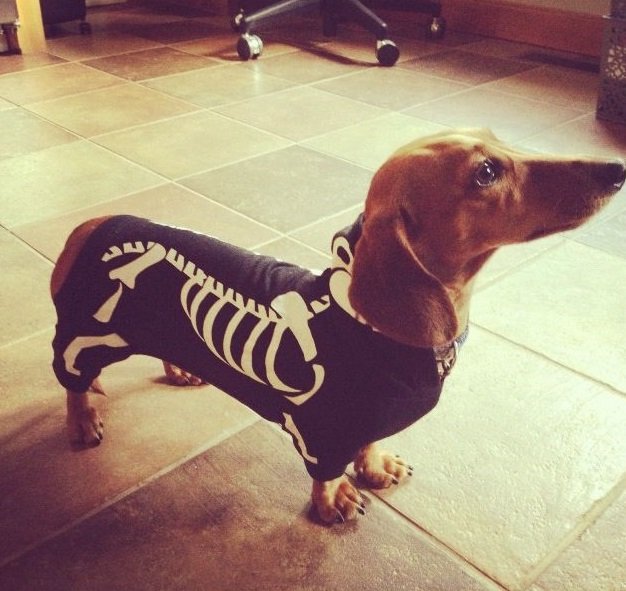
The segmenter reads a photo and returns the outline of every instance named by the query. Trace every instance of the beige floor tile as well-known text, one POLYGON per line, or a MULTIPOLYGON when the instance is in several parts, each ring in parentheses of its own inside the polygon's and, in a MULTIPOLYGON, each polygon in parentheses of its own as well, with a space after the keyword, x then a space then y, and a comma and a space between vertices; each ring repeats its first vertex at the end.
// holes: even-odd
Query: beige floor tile
POLYGON ((626 440, 623 436, 626 407, 625 399, 613 391, 557 365, 540 356, 474 327, 458 363, 447 383, 438 407, 418 423, 386 443, 386 447, 408 459, 414 467, 414 475, 408 484, 379 493, 392 506, 508 589, 517 590, 525 589, 534 570, 587 516, 588 512, 614 488, 622 477, 626 462, 626 440))
MULTIPOLYGON (((499 39, 482 37, 477 41, 462 46, 464 51, 497 57, 511 58, 517 61, 525 62, 539 68, 546 66, 550 68, 555 67, 559 69, 565 68, 573 74, 576 79, 576 72, 597 72, 598 66, 598 58, 574 53, 561 51, 539 46, 507 41, 499 39)), ((580 90, 585 95, 585 89, 574 87, 572 96, 573 100, 580 90)), ((546 80, 546 90, 549 94, 554 81, 546 80)), ((564 81, 566 85, 569 83, 564 81)))
POLYGON ((50 66, 6 75, 0 78, 0 97, 4 98, 21 105, 39 101, 49 100, 68 95, 112 86, 123 82, 118 78, 77 63, 64 63, 59 65, 50 66))
POLYGON ((475 323, 507 338, 541 353, 562 364, 626 393, 626 347, 623 336, 626 330, 626 267, 620 258, 571 241, 567 241, 476 295, 473 302, 472 318, 475 323))
POLYGON ((620 591, 626 587, 626 562, 623 558, 624 550, 626 546, 626 494, 622 494, 620 498, 594 523, 557 558, 536 581, 529 591, 577 591, 581 589, 615 591, 620 591))
POLYGON ((51 260, 57 259, 70 232, 81 223, 91 218, 107 215, 124 214, 146 217, 158 222, 188 228, 211 235, 223 240, 245 248, 250 248, 277 238, 277 233, 206 198, 174 184, 166 184, 94 206, 78 210, 66 215, 16 227, 13 232, 35 249, 51 260))
POLYGON ((598 83, 598 75, 590 72, 578 71, 568 68, 546 66, 534 69, 490 83, 485 87, 503 92, 577 109, 583 111, 594 111, 596 106, 598 83))
POLYGON ((481 290, 501 278, 506 274, 531 261, 550 249, 562 243, 566 238, 562 235, 554 235, 545 238, 521 244, 509 245, 502 247, 491 257, 480 271, 476 278, 475 285, 475 291, 481 290))
POLYGON ((331 215, 295 231, 289 234, 299 241, 323 253, 327 253, 330 256, 333 237, 338 231, 352 225, 363 210, 363 203, 360 203, 339 213, 331 215))
POLYGON ((12 138, 0 144, 0 160, 23 155, 57 145, 74 141, 79 138, 65 130, 21 109, 0 110, 0 127, 7 138, 12 138))
POLYGON ((298 146, 293 146, 284 150, 276 151, 232 165, 180 180, 182 184, 249 217, 281 232, 291 231, 363 202, 366 196, 371 176, 370 172, 362 168, 298 146))
MULTIPOLYGON (((225 31, 223 32, 217 32, 206 38, 175 44, 171 45, 178 50, 187 52, 196 55, 207 57, 229 63, 242 63, 236 48, 238 39, 238 35, 231 31, 225 31)), ((277 55, 298 51, 298 47, 285 43, 281 43, 274 40, 267 40, 268 42, 264 44, 262 59, 277 55)))
POLYGON ((263 56, 257 60, 246 62, 245 66, 261 74, 268 74, 299 83, 306 84, 364 69, 362 64, 349 61, 345 62, 339 60, 321 57, 310 52, 304 51, 299 51, 273 56, 263 56))
POLYGON ((214 113, 202 112, 100 136, 94 141, 128 158, 170 178, 178 178, 254 156, 258 154, 282 148, 289 144, 287 140, 266 133, 214 113))
POLYGON ((480 87, 448 97, 433 101, 427 104, 406 110, 405 113, 426 120, 453 127, 466 127, 470 126, 489 127, 505 141, 514 142, 573 119, 582 115, 581 111, 531 100, 480 87))
MULTIPOLYGON (((49 283, 52 265, 4 229, 0 229, 0 252, 2 252, 2 264, 3 286, 0 298, 0 322, 2 326, 0 337, 0 347, 48 327, 54 322, 54 311, 50 300, 49 283)), ((3 399, 0 408, 5 403, 3 399)))
POLYGON ((506 41, 501 39, 489 38, 481 38, 481 39, 464 45, 462 50, 466 51, 494 57, 505 58, 512 58, 518 61, 530 61, 523 56, 529 52, 537 51, 537 47, 521 43, 506 41))
POLYGON ((158 43, 142 38, 115 32, 99 35, 72 35, 48 39, 46 45, 48 53, 70 61, 81 60, 148 49, 159 45, 158 43))
POLYGON ((336 94, 383 108, 397 110, 410 107, 466 89, 466 85, 446 80, 423 75, 398 68, 384 68, 382 69, 370 69, 316 84, 315 87, 336 94), (395 89, 391 93, 390 88, 395 89))
POLYGON ((329 266, 330 260, 330 255, 325 255, 307 246, 288 238, 282 238, 264 245, 255 250, 261 254, 274 257, 279 260, 295 264, 315 272, 320 272, 329 266))
MULTIPOLYGON (((377 69, 379 64, 376 55, 376 39, 374 35, 365 31, 340 27, 337 36, 333 38, 323 37, 323 43, 317 44, 304 44, 305 50, 310 50, 323 58, 332 60, 353 61, 355 65, 359 64, 377 69)), ((420 36, 412 35, 408 37, 400 38, 393 33, 389 36, 396 44, 400 52, 399 63, 441 51, 440 46, 420 40, 420 36)))
POLYGON ((328 133, 313 138, 301 143, 306 146, 327 154, 341 158, 372 170, 377 170, 391 154, 407 143, 421 136, 444 131, 447 127, 399 113, 389 113, 373 119, 368 120, 328 133))
POLYGON ((97 398, 94 403, 102 410, 106 430, 104 443, 98 447, 80 451, 72 450, 67 442, 64 424, 65 395, 50 370, 52 331, 3 349, 0 359, 0 390, 2 397, 0 428, 0 466, 0 493, 3 509, 0 513, 0 526, 4 534, 0 541, 0 561, 54 532, 196 450, 256 421, 256 416, 236 401, 209 386, 180 389, 161 383, 162 367, 155 359, 136 357, 106 369, 101 377, 109 396, 97 398))
POLYGON ((0 162, 0 175, 3 185, 0 212, 0 223, 8 227, 56 216, 162 183, 163 179, 126 161, 103 149, 83 141, 77 141, 0 162))
POLYGON ((161 94, 134 84, 124 84, 114 87, 29 105, 29 109, 51 121, 84 137, 88 137, 179 115, 197 110, 195 106, 185 102, 166 97, 161 94), (125 105, 122 110, 119 105, 125 105))
POLYGON ((161 78, 145 82, 144 85, 167 94, 204 107, 212 107, 246 99, 282 90, 294 86, 291 82, 268 75, 260 76, 256 73, 239 65, 207 69, 161 78))
POLYGON ((473 85, 480 84, 519 73, 535 66, 524 62, 472 53, 461 50, 450 50, 443 52, 436 53, 398 64, 399 68, 405 68, 418 72, 473 85))
POLYGON ((590 246, 604 250, 606 252, 626 258, 626 207, 624 207, 621 212, 594 225, 588 231, 583 231, 575 237, 577 241, 590 246))
POLYGON ((89 66, 128 80, 137 81, 215 66, 219 63, 215 60, 193 55, 167 47, 161 47, 88 60, 83 63, 89 66))
POLYGON ((64 60, 55 56, 43 52, 39 53, 16 55, 3 55, 0 61, 0 75, 34 69, 49 65, 62 63, 64 60))
POLYGON ((533 137, 525 139, 523 143, 527 147, 546 152, 589 154, 600 156, 626 158, 626 127, 617 123, 608 122, 596 119, 595 114, 589 114, 558 126, 537 131, 533 137))
POLYGON ((382 115, 385 111, 378 108, 309 87, 300 87, 287 90, 267 96, 262 96, 235 104, 217 108, 217 112, 295 141, 301 141, 317 135, 382 115))
POLYGON ((343 528, 322 527, 306 517, 310 483, 289 440, 264 423, 246 429, 153 482, 104 511, 0 570, 0 585, 14 591, 65 591, 69 586, 73 589, 107 590, 167 588, 172 591, 199 589, 236 590, 319 591, 323 589, 360 589, 370 591, 393 588, 438 591, 496 591, 485 577, 453 557, 377 500, 372 500, 370 514, 357 524, 343 528))

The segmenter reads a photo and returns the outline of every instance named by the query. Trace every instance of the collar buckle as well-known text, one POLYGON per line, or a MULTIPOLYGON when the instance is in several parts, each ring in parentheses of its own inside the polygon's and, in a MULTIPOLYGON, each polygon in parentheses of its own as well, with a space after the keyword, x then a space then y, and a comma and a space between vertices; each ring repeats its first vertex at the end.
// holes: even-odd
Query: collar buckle
POLYGON ((457 361, 460 349, 467 339, 469 326, 468 326, 459 337, 447 345, 440 347, 435 347, 434 351, 439 377, 442 383, 450 374, 457 361))

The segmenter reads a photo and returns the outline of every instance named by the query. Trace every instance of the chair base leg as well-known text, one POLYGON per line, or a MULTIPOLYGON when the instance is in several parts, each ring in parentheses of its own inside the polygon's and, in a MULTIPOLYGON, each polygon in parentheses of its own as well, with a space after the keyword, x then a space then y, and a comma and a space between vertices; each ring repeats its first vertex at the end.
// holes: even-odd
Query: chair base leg
POLYGON ((264 22, 277 17, 283 14, 307 8, 313 5, 319 5, 321 10, 323 25, 323 33, 327 36, 336 36, 338 20, 347 19, 355 22, 375 36, 377 42, 375 51, 378 62, 384 66, 393 66, 399 58, 399 50, 393 41, 389 37, 387 24, 370 9, 358 0, 283 0, 247 15, 242 8, 235 14, 231 22, 232 28, 241 34, 237 44, 237 52, 242 60, 255 59, 260 56, 263 46, 261 38, 252 32, 264 22))

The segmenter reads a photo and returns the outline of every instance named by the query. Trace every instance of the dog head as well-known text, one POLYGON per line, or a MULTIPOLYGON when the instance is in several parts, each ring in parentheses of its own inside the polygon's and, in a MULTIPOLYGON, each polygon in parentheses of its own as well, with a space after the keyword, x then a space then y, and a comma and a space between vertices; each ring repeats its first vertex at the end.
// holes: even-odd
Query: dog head
POLYGON ((601 208, 625 184, 626 168, 622 161, 580 157, 546 156, 523 152, 502 143, 489 130, 465 130, 443 133, 418 140, 400 149, 374 175, 366 201, 363 233, 356 246, 349 296, 353 308, 383 334, 411 346, 428 347, 449 343, 465 327, 472 279, 493 252, 502 245, 523 242, 579 226, 601 208))

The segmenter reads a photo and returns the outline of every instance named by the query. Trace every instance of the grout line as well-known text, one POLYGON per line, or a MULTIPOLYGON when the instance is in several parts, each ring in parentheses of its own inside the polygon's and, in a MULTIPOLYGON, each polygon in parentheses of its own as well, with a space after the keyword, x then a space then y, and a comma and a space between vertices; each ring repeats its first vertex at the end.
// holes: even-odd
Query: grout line
POLYGON ((0 344, 0 350, 11 347, 26 341, 32 338, 36 338, 37 336, 45 334, 53 331, 55 325, 51 324, 47 328, 41 329, 19 338, 6 343, 0 344))
POLYGON ((626 489, 626 475, 624 475, 620 481, 602 498, 596 501, 573 528, 568 532, 562 538, 543 559, 538 562, 525 578, 523 589, 527 589, 537 582, 541 575, 573 544, 584 535, 584 533, 594 525, 622 494, 626 489))
POLYGON ((478 294, 481 293, 515 273, 532 264, 536 263, 538 259, 562 247, 567 239, 562 236, 561 240, 542 250, 532 254, 518 263, 507 267, 506 269, 488 281, 486 281, 479 286, 475 286, 474 294, 478 294))
POLYGON ((373 489, 368 489, 371 496, 385 505, 393 512, 412 526, 422 535, 422 539, 436 549, 444 554, 454 562, 465 572, 481 583, 486 583, 493 587, 494 591, 509 591, 506 587, 497 580, 476 565, 442 540, 438 538, 424 527, 415 521, 403 511, 385 498, 380 497, 373 489))
POLYGON ((626 394, 611 384, 603 381, 597 378, 584 373, 577 369, 557 360, 542 352, 531 348, 523 343, 518 342, 506 335, 497 332, 475 321, 471 321, 471 325, 475 326, 489 334, 507 342, 547 361, 580 377, 600 385, 608 390, 612 393, 623 398, 626 394))
POLYGON ((0 560, 0 569, 17 560, 37 548, 74 528, 141 489, 205 452, 251 426, 260 419, 252 415, 250 421, 227 429, 193 450, 175 462, 159 470, 118 494, 110 498, 100 505, 36 541, 0 560))

